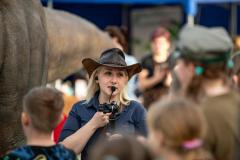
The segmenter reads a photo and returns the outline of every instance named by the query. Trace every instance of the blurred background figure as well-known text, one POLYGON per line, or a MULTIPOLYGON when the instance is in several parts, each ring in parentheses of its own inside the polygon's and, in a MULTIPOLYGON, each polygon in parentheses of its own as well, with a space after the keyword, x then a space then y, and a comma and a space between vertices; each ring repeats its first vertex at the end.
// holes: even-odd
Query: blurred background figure
POLYGON ((206 127, 204 116, 199 108, 192 103, 184 99, 165 99, 156 103, 150 108, 147 116, 147 120, 149 129, 149 144, 154 153, 158 156, 165 160, 212 160, 211 156, 208 152, 203 149, 203 139, 205 135, 206 127))
POLYGON ((160 97, 168 92, 168 84, 167 80, 169 80, 168 74, 169 72, 168 62, 168 58, 170 54, 170 49, 171 45, 170 34, 166 29, 160 26, 161 27, 156 28, 151 35, 150 39, 151 41, 151 53, 144 57, 143 57, 141 62, 143 69, 141 73, 139 75, 139 89, 142 91, 143 95, 143 103, 146 108, 149 108, 150 104, 159 99, 160 97))
POLYGON ((153 157, 148 148, 139 142, 133 137, 122 137, 122 138, 109 141, 105 141, 103 142, 99 141, 97 145, 92 149, 92 151, 90 155, 90 159, 88 160, 153 160, 153 157))
POLYGON ((64 80, 59 79, 55 81, 55 83, 54 87, 63 93, 64 102, 64 106, 61 118, 61 120, 55 129, 54 128, 53 137, 54 141, 57 143, 62 129, 65 122, 72 107, 77 101, 85 99, 87 87, 87 75, 85 70, 82 69, 70 75, 63 79, 64 80))
POLYGON ((238 36, 234 38, 234 52, 240 52, 240 36, 238 36))
POLYGON ((202 110, 206 117, 208 130, 206 138, 204 140, 206 148, 210 150, 216 160, 236 160, 240 159, 240 130, 239 126, 240 114, 240 97, 238 92, 232 88, 231 79, 228 72, 233 69, 234 65, 231 59, 231 54, 233 47, 232 40, 224 28, 219 27, 209 28, 202 26, 194 25, 196 26, 186 26, 181 30, 177 46, 178 52, 176 52, 174 57, 178 59, 174 70, 177 76, 180 86, 181 93, 199 103, 202 110))
POLYGON ((235 86, 239 91, 240 87, 240 52, 236 53, 235 53, 232 58, 234 65, 232 75, 231 74, 233 82, 235 86))
MULTIPOLYGON (((129 50, 128 37, 127 28, 123 26, 120 27, 116 26, 107 26, 105 29, 105 30, 109 35, 112 39, 115 45, 115 47, 121 49, 125 54, 125 60, 127 64, 127 65, 131 65, 137 63, 137 61, 135 57, 129 54, 129 50)), ((135 92, 137 88, 137 75, 135 75, 129 80, 128 85, 128 95, 130 99, 138 101, 138 97, 136 96, 135 92)))
POLYGON ((238 36, 234 38, 234 52, 232 58, 232 59, 234 63, 233 71, 231 76, 232 76, 233 81, 238 90, 240 89, 240 79, 239 81, 240 75, 240 36, 238 36))
POLYGON ((59 79, 55 81, 55 88, 59 90, 59 91, 63 93, 64 105, 63 111, 61 115, 61 120, 58 124, 54 130, 52 134, 54 142, 57 143, 62 129, 65 122, 71 109, 72 105, 78 101, 78 99, 74 94, 74 88, 71 82, 72 81, 67 80, 63 80, 59 79))

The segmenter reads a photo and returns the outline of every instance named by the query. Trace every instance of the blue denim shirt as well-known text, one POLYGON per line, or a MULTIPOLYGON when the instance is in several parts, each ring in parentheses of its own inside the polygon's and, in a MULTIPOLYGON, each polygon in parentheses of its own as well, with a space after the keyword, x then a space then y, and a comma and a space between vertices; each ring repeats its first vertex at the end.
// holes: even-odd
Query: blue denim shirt
MULTIPOLYGON (((145 136, 147 135, 146 118, 146 111, 144 107, 139 103, 135 101, 130 101, 130 104, 123 109, 123 110, 118 116, 115 121, 115 133, 127 135, 132 134, 137 134, 145 136)), ((74 133, 91 119, 97 111, 99 106, 98 95, 97 93, 89 102, 85 101, 81 101, 77 103, 73 106, 71 111, 67 119, 60 135, 59 141, 62 141, 67 137, 74 133)), ((94 134, 93 134, 84 148, 81 154, 81 158, 82 160, 86 160, 88 156, 88 153, 90 148, 97 140, 106 130, 102 127, 102 128, 97 129, 94 134)), ((108 127, 108 131, 112 129, 108 127)))

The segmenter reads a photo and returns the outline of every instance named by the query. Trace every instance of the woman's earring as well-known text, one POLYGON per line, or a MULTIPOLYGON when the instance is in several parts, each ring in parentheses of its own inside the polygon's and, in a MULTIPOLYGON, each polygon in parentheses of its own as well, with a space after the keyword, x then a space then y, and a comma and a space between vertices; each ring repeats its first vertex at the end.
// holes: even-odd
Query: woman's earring
POLYGON ((200 75, 204 72, 204 69, 200 66, 196 66, 195 69, 195 74, 199 76, 200 75))
POLYGON ((234 63, 233 60, 229 59, 227 62, 227 67, 228 69, 232 69, 234 67, 234 63))
POLYGON ((98 82, 98 77, 96 75, 95 80, 97 84, 98 82))

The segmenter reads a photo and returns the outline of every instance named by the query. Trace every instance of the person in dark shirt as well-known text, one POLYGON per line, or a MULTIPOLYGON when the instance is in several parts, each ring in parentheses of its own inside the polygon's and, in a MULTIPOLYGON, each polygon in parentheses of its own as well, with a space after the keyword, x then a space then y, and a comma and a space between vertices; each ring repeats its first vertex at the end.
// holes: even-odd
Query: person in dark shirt
POLYGON ((103 52, 98 61, 88 58, 83 59, 82 64, 87 71, 90 78, 89 81, 86 99, 75 104, 72 109, 60 135, 60 141, 70 148, 74 149, 76 153, 81 153, 81 159, 86 160, 90 149, 96 142, 99 137, 103 138, 112 139, 120 138, 124 135, 132 135, 147 136, 147 129, 145 119, 146 111, 142 105, 135 101, 129 101, 125 91, 129 79, 135 74, 141 72, 141 65, 138 63, 131 65, 126 64, 123 51, 117 48, 113 48, 103 52), (106 106, 110 106, 110 113, 106 113, 100 108, 106 108, 106 106), (98 121, 102 121, 101 125, 90 125, 98 121), (80 133, 85 129, 85 137, 80 133), (85 128, 89 128, 88 132, 85 128), (113 107, 115 112, 113 113, 113 107))
POLYGON ((76 160, 77 158, 75 154, 72 150, 66 148, 60 144, 55 144, 51 136, 52 131, 56 126, 60 120, 61 114, 64 104, 62 94, 58 91, 52 88, 41 87, 37 87, 32 89, 24 98, 23 103, 23 111, 21 116, 21 120, 23 128, 27 140, 27 144, 20 147, 11 151, 1 159, 6 160, 35 160, 46 159, 51 160, 55 159, 64 160, 76 160))
POLYGON ((141 64, 142 64, 143 69, 141 73, 139 75, 139 87, 140 91, 143 93, 143 102, 144 106, 148 109, 151 104, 157 100, 163 95, 167 93, 168 89, 168 86, 167 82, 169 79, 170 74, 169 73, 168 58, 170 54, 170 49, 171 45, 170 38, 170 34, 166 29, 162 27, 157 27, 153 32, 150 38, 151 38, 151 53, 142 58, 141 64))

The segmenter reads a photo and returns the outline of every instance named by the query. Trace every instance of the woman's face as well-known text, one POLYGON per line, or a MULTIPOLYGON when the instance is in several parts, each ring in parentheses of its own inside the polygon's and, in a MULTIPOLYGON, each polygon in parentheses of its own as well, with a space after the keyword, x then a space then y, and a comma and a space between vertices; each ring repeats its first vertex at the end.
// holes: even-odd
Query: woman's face
POLYGON ((151 42, 151 46, 153 54, 160 55, 161 57, 161 62, 162 62, 166 61, 169 55, 170 43, 167 38, 163 37, 165 36, 161 36, 156 38, 151 42))
POLYGON ((193 64, 192 63, 186 64, 184 60, 180 59, 178 59, 173 71, 174 71, 180 83, 181 87, 183 87, 183 89, 186 89, 190 84, 190 83, 194 76, 194 70, 195 68, 193 64))
POLYGON ((119 94, 123 89, 126 85, 128 81, 128 79, 127 72, 124 70, 108 67, 102 67, 97 74, 98 79, 97 82, 99 85, 101 94, 106 96, 110 96, 112 92, 111 90, 111 86, 115 86, 117 89, 113 92, 112 96, 115 96, 119 94))

